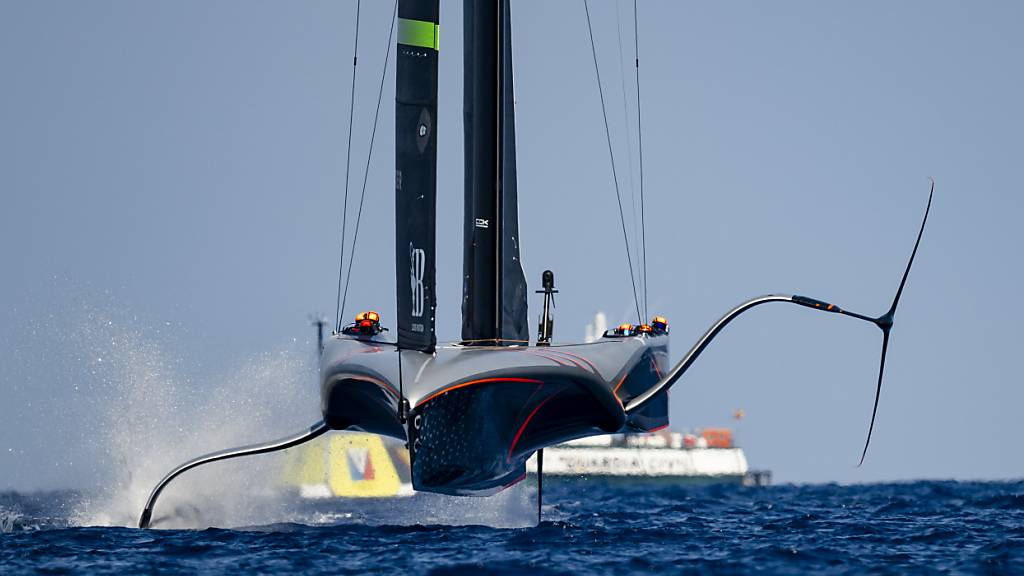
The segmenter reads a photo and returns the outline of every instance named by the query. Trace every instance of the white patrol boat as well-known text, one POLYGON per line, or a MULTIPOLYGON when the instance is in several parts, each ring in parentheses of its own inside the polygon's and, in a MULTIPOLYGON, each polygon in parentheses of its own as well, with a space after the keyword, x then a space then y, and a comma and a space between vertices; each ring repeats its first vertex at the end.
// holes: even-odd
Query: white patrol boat
MULTIPOLYGON (((545 450, 544 473, 551 477, 592 477, 612 480, 619 479, 631 482, 648 481, 663 483, 740 483, 762 485, 770 483, 770 474, 762 471, 751 471, 743 450, 734 444, 731 430, 724 428, 707 428, 687 433, 672 432, 665 430, 643 434, 622 434, 598 436, 575 440, 550 447, 545 450)), ((529 472, 536 473, 535 463, 531 459, 529 472)))

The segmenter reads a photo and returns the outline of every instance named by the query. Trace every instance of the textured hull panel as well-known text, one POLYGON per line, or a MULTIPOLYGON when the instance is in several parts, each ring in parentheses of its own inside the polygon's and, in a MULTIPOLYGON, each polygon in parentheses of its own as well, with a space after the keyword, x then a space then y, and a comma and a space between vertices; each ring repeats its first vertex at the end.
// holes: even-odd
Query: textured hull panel
POLYGON ((525 461, 539 448, 558 442, 622 429, 625 417, 619 406, 600 401, 588 389, 553 372, 545 377, 503 380, 495 379, 443 393, 420 406, 413 412, 412 441, 412 480, 417 489, 451 494, 486 495, 515 483, 525 475, 525 461))

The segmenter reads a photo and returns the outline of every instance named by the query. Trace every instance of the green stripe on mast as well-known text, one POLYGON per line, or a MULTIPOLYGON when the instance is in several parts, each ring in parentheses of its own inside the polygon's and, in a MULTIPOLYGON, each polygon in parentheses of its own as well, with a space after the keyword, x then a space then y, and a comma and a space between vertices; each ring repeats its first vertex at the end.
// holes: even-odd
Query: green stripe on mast
POLYGON ((439 50, 439 26, 433 22, 399 18, 398 21, 398 43, 418 47, 439 50))

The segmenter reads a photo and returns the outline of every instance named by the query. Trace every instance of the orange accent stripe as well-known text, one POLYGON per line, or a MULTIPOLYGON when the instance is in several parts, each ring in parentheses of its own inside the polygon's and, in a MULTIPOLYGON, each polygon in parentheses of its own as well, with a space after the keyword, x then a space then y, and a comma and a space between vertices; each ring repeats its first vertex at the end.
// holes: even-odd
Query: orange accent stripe
POLYGON ((360 380, 374 384, 382 387, 390 392, 392 396, 400 400, 401 398, 398 394, 398 389, 385 381, 371 376, 352 376, 351 380, 360 380))
POLYGON ((398 399, 402 398, 400 397, 399 390, 383 380, 368 376, 355 374, 342 373, 335 376, 335 379, 344 380, 354 380, 374 384, 383 388, 393 396, 398 399))
POLYGON ((383 387, 392 394, 395 398, 400 400, 401 398, 399 390, 395 388, 391 385, 385 381, 370 377, 363 377, 359 379, 369 380, 371 382, 379 385, 383 387))
POLYGON ((613 390, 613 393, 617 394, 618 389, 622 386, 625 380, 628 376, 628 372, 627 374, 622 377, 622 378, 613 390))
POLYGON ((666 424, 655 428, 648 431, 649 432, 653 433, 664 429, 668 427, 669 425, 670 424, 666 424))
POLYGON ((582 369, 584 368, 583 364, 582 364, 572 357, 563 353, 556 351, 549 352, 555 357, 562 361, 567 363, 566 365, 577 367, 582 369))
POLYGON ((550 360, 560 366, 572 366, 575 364, 570 364, 568 361, 553 355, 547 355, 539 352, 533 351, 527 351, 527 354, 543 358, 550 360))
POLYGON ((650 360, 653 368, 658 376, 659 380, 660 381, 663 377, 661 372, 657 365, 656 359, 652 358, 650 360))
POLYGON ((525 383, 542 384, 543 382, 535 379, 519 378, 490 378, 466 382, 454 385, 434 393, 417 403, 416 408, 438 396, 457 389, 474 385, 495 382, 510 382, 525 383))
POLYGON ((590 367, 592 371, 597 372, 597 370, 593 363, 586 358, 582 356, 569 352, 560 350, 556 350, 556 352, 570 356, 581 360, 585 363, 590 367))
POLYGON ((510 446, 507 459, 510 460, 515 447, 520 439, 528 424, 540 409, 558 393, 556 392, 539 403, 530 414, 526 418, 516 434, 510 446))

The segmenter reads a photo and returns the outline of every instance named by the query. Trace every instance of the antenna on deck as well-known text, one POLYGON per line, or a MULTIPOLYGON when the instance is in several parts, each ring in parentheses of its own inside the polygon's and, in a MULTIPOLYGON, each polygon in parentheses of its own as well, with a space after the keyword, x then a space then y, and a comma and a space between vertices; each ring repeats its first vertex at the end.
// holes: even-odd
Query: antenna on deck
POLYGON ((549 346, 550 344, 553 332, 553 319, 551 313, 551 307, 553 304, 553 295, 559 292, 554 289, 554 273, 550 270, 545 270, 542 275, 542 283, 543 289, 535 292, 544 294, 543 312, 538 329, 537 346, 549 346))
POLYGON ((327 319, 321 315, 315 314, 311 314, 309 317, 311 325, 317 328, 317 352, 318 356, 322 353, 324 345, 324 329, 327 324, 327 319))

